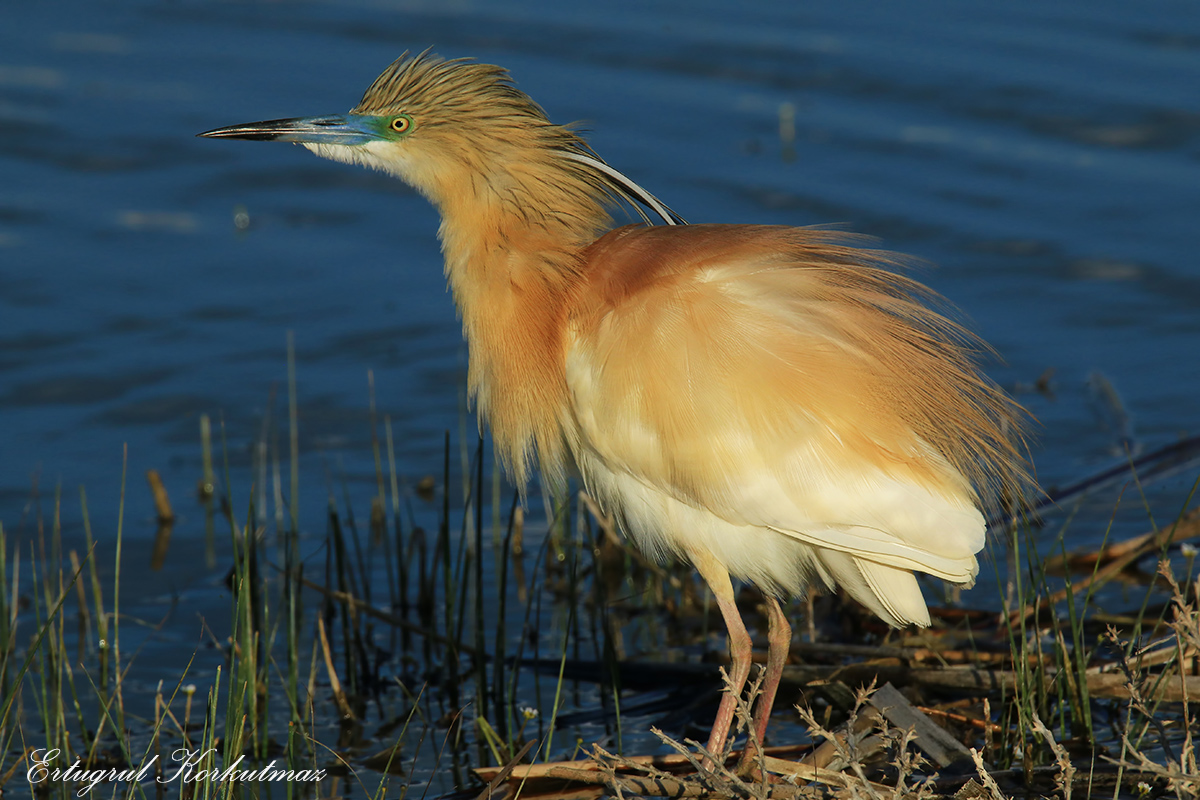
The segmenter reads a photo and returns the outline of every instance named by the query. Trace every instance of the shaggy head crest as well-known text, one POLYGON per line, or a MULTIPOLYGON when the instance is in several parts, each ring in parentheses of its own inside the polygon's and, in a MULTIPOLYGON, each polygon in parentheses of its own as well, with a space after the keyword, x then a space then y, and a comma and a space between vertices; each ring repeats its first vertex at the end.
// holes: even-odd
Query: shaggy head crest
POLYGON ((447 60, 426 51, 414 56, 405 53, 381 73, 365 92, 361 101, 349 113, 361 115, 384 115, 404 113, 420 119, 424 126, 472 124, 484 119, 495 123, 507 120, 522 126, 540 125, 562 129, 550 122, 541 107, 515 87, 507 70, 497 66, 478 63, 470 59, 447 60))

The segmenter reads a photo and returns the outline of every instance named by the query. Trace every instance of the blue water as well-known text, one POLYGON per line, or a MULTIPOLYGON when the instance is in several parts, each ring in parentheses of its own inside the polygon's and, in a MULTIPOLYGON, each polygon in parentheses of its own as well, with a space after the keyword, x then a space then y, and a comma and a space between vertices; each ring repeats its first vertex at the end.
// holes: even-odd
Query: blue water
MULTIPOLYGON (((199 130, 251 120, 346 111, 380 70, 406 48, 501 63, 556 121, 584 120, 596 151, 692 222, 838 223, 934 264, 919 277, 956 303, 1005 361, 989 370, 1039 418, 1033 452, 1043 484, 1067 483, 1119 458, 1123 432, 1145 450, 1200 431, 1200 264, 1200 9, 1192 2, 1046 2, 768 3, 668 2, 79 2, 7 3, 0 28, 0 522, 10 534, 27 534, 61 485, 67 534, 78 534, 78 486, 85 485, 100 539, 115 532, 124 447, 128 448, 126 537, 146 543, 156 527, 144 470, 159 469, 183 519, 175 534, 181 553, 198 552, 199 416, 225 422, 237 508, 247 503, 249 451, 265 417, 285 414, 285 338, 294 330, 299 377, 304 525, 321 533, 328 475, 344 475, 369 498, 374 470, 368 423, 368 371, 373 373, 378 409, 394 421, 400 474, 409 483, 440 469, 443 432, 462 428, 465 348, 441 272, 434 212, 420 197, 388 177, 320 160, 292 146, 197 140, 199 130), (794 159, 779 138, 780 108, 795 107, 794 159), (1122 412, 1087 388, 1093 372, 1115 387, 1122 412), (1051 368, 1050 393, 1029 388, 1051 368)), ((1194 473, 1151 488, 1152 511, 1161 519, 1177 512, 1194 473)), ((1147 526, 1140 500, 1118 519, 1128 535, 1147 526)), ((1103 526, 1077 525, 1070 544, 1084 545, 1103 535, 1103 526)), ((1117 498, 1115 490, 1093 501, 1102 522, 1117 498)), ((185 568, 164 582, 186 587, 197 572, 185 568)))
POLYGON ((379 407, 395 421, 405 475, 434 471, 443 430, 459 430, 464 348, 440 272, 433 212, 419 196, 385 177, 318 160, 296 148, 196 140, 196 131, 237 121, 346 110, 379 70, 403 50, 435 45, 440 53, 501 63, 556 121, 585 120, 597 151, 693 221, 842 224, 938 265, 921 277, 960 306, 1006 361, 992 373, 1004 385, 1028 384, 1052 367, 1054 398, 1021 395, 1040 421, 1035 456, 1044 483, 1067 481, 1111 456, 1115 445, 1088 403, 1086 376, 1097 369, 1116 387, 1145 447, 1197 428, 1198 249, 1200 13, 1189 3, 1156 3, 1133 12, 1123 3, 767 4, 735 13, 716 3, 633 3, 569 9, 553 3, 455 4, 395 3, 50 3, 7 7, 0 42, 0 486, 0 521, 16 526, 36 473, 42 486, 86 484, 98 512, 116 508, 123 444, 129 444, 131 536, 153 529, 141 471, 158 467, 174 494, 188 494, 197 477, 197 415, 222 416, 235 445, 251 440, 284 369, 285 331, 296 331, 306 453, 333 453, 353 467, 366 455, 367 370, 373 370, 379 407), (796 107, 795 160, 782 159, 777 120, 781 103, 796 107), (243 208, 250 228, 234 227, 243 208))

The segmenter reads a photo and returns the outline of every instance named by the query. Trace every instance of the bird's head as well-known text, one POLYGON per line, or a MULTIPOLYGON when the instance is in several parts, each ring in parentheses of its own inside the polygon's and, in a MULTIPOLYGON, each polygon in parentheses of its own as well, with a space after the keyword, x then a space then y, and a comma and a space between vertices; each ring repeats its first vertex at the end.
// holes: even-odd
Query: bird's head
POLYGON ((282 119, 229 126, 198 134, 205 137, 297 142, 321 157, 373 167, 402 179, 440 205, 452 194, 483 186, 502 193, 510 183, 520 183, 521 173, 564 153, 585 154, 589 152, 583 141, 568 128, 551 123, 541 108, 513 85, 505 69, 464 59, 447 60, 425 53, 415 56, 403 55, 389 66, 366 91, 361 101, 347 114, 282 119))
POLYGON ((560 241, 588 243, 611 223, 606 207, 615 202, 626 202, 649 223, 651 214, 671 225, 683 220, 648 192, 598 158, 570 127, 551 123, 540 106, 515 87, 506 69, 465 59, 445 60, 426 52, 415 56, 401 55, 369 86, 360 102, 346 114, 272 120, 219 128, 198 134, 205 137, 297 142, 322 157, 382 170, 407 182, 437 205, 446 219, 477 226, 486 218, 497 229, 511 225, 553 231, 560 241))

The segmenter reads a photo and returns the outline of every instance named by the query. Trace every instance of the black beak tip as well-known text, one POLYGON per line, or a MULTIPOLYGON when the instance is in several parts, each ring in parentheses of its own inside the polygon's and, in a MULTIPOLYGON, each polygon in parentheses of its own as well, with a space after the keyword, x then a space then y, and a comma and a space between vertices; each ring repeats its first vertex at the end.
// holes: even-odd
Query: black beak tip
POLYGON ((278 139, 281 134, 280 130, 271 129, 265 125, 251 124, 253 125, 241 125, 218 128, 195 134, 199 138, 222 138, 267 141, 278 139))

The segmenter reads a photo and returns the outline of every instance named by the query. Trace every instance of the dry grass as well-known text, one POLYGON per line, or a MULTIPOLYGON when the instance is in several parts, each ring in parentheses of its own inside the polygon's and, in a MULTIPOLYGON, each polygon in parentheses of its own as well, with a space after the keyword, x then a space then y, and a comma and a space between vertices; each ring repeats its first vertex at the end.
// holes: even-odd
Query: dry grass
MULTIPOLYGON (((738 753, 711 754, 678 734, 690 721, 709 722, 704 706, 666 719, 652 739, 631 737, 630 713, 642 690, 668 686, 711 687, 714 667, 693 657, 713 645, 720 622, 691 570, 660 568, 629 547, 585 496, 546 498, 549 531, 530 537, 522 510, 485 477, 483 446, 464 453, 462 498, 452 501, 449 439, 440 476, 401 492, 388 419, 382 441, 371 418, 378 473, 370 503, 369 536, 361 539, 348 505, 330 508, 324 543, 299 539, 297 469, 292 469, 292 498, 283 498, 280 458, 265 435, 255 485, 275 487, 273 496, 258 494, 242 521, 228 479, 216 476, 207 418, 202 423, 204 528, 211 553, 234 562, 226 620, 213 622, 203 680, 190 667, 150 692, 128 680, 141 655, 121 646, 131 624, 156 636, 165 621, 135 621, 121 605, 123 515, 103 545, 93 545, 85 495, 79 499, 85 540, 76 552, 63 543, 59 495, 51 519, 19 544, 0 527, 0 788, 11 795, 75 797, 80 782, 30 785, 25 779, 32 751, 60 750, 53 766, 127 770, 162 761, 177 747, 211 749, 207 766, 277 762, 291 769, 324 770, 326 781, 293 784, 293 796, 377 798, 429 792, 432 772, 450 776, 456 798, 616 797, 825 798, 884 800, 935 798, 1192 798, 1200 796, 1195 699, 1200 693, 1200 625, 1193 551, 1179 545, 1200 535, 1200 510, 1181 515, 1172 525, 1082 554, 1047 557, 1032 527, 1012 532, 1013 589, 1002 612, 934 607, 935 627, 920 634, 889 632, 862 610, 831 597, 813 598, 804 606, 808 635, 794 642, 782 694, 801 698, 796 718, 809 733, 794 745, 753 748, 751 771, 737 772, 738 753), (600 708, 586 708, 607 732, 586 758, 567 760, 578 732, 560 715, 579 711, 578 685, 597 684, 600 708), (1099 612, 1096 593, 1118 580, 1143 599, 1125 613, 1099 612), (483 494, 491 485, 491 548, 486 544, 483 494), (214 531, 228 529, 228 547, 215 547, 214 531), (629 756, 628 742, 660 754, 629 756), (1157 572, 1138 572, 1138 563, 1158 563, 1157 572), (101 582, 103 559, 115 566, 101 582), (301 549, 323 557, 303 562, 301 549)), ((236 784, 207 780, 166 791, 206 799, 238 796, 236 784)), ((172 514, 164 491, 154 512, 166 529, 152 558, 169 558, 170 524, 186 524, 188 514, 172 514)), ((133 798, 157 794, 153 784, 111 782, 102 795, 133 798)), ((752 620, 760 598, 745 590, 738 601, 752 620)), ((293 401, 288 428, 294 465, 298 441, 293 401)), ((753 694, 740 699, 739 718, 745 731, 753 694)))

